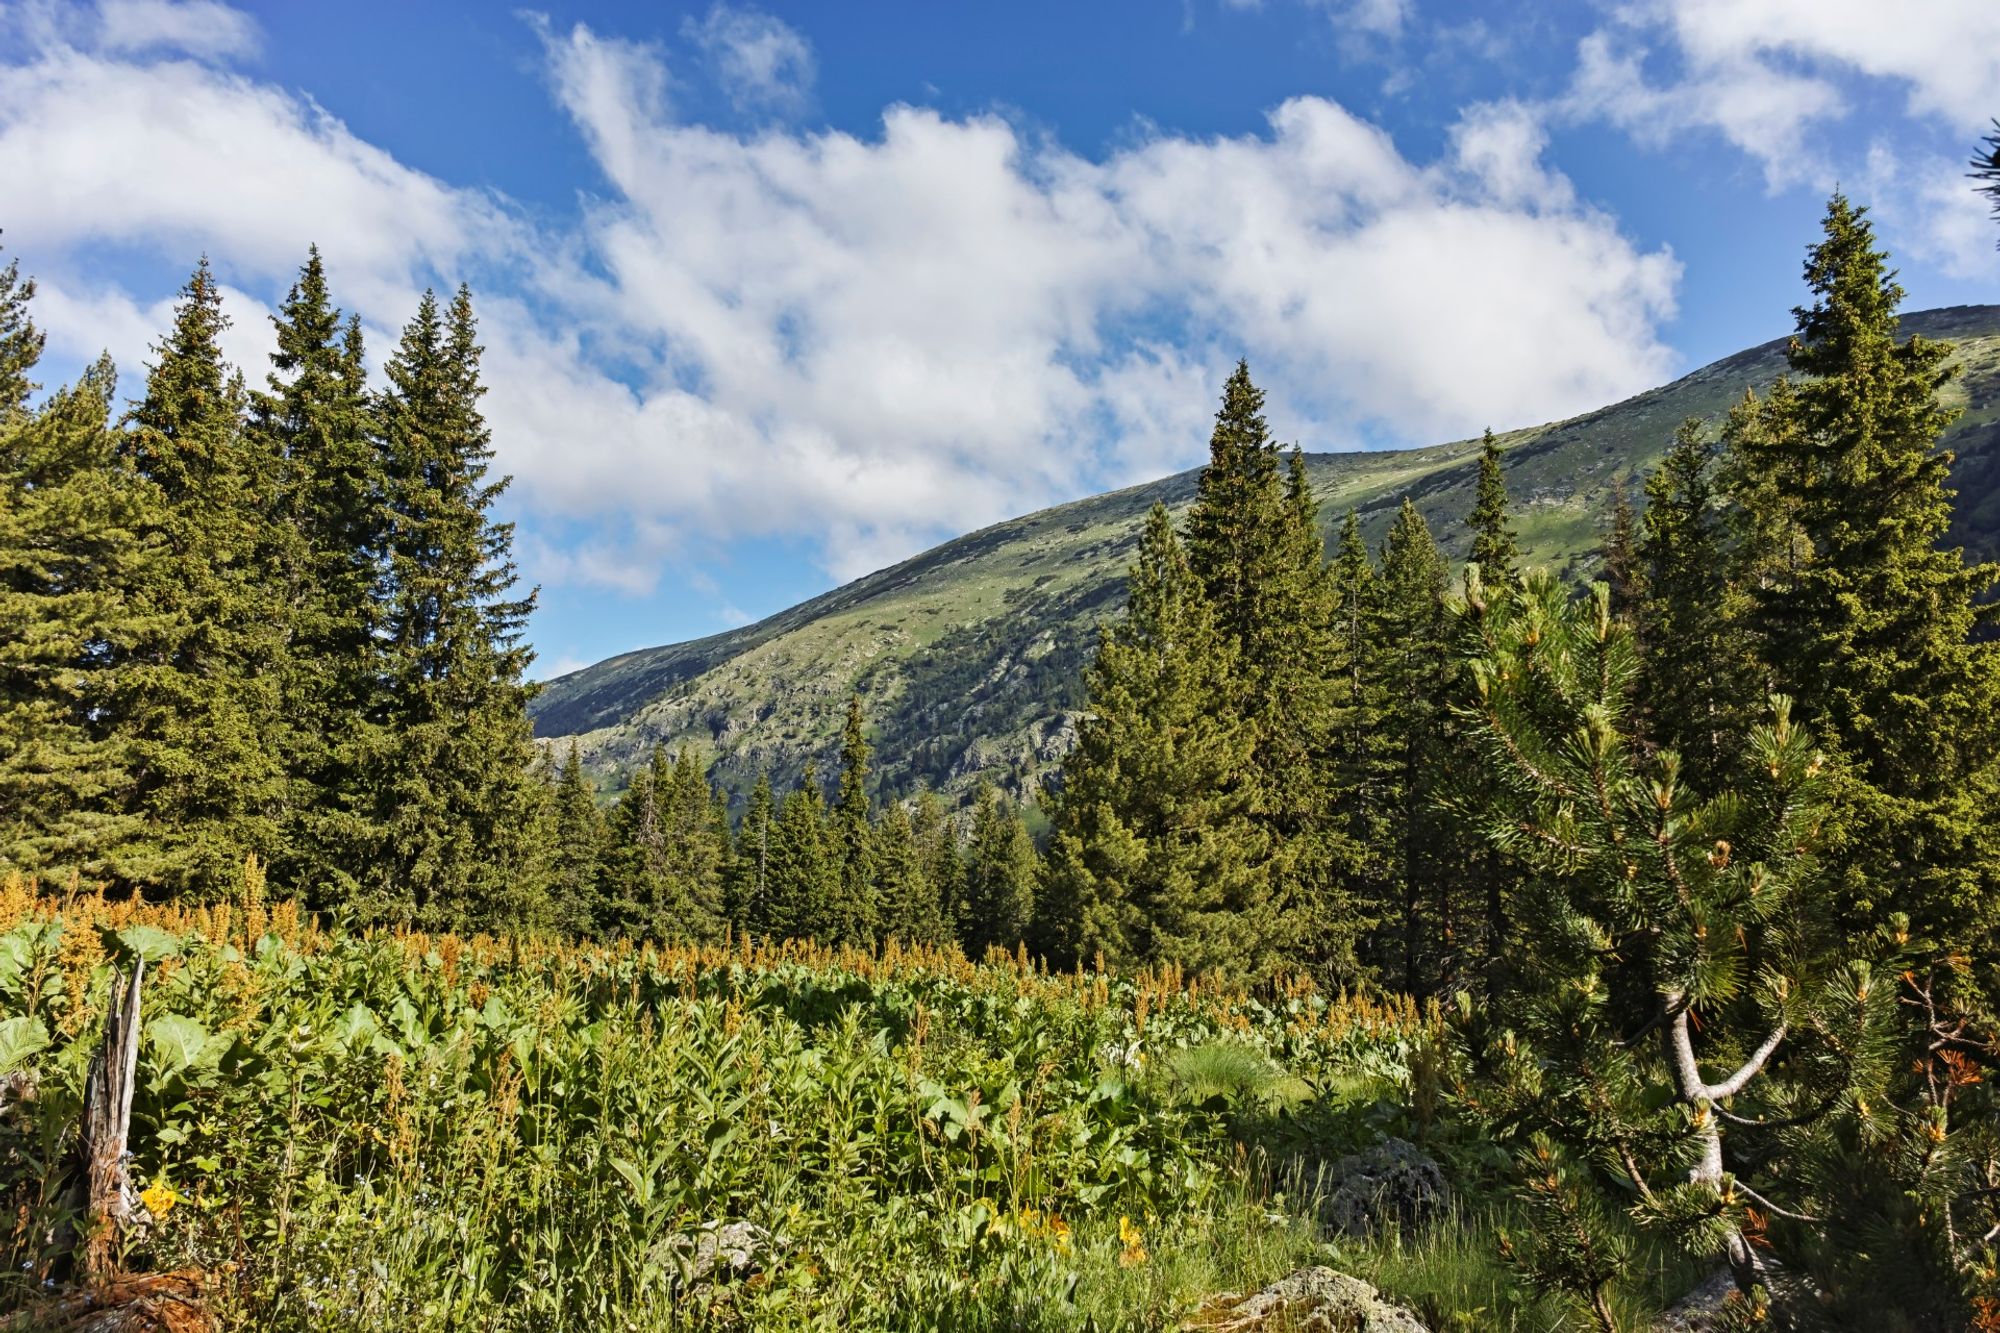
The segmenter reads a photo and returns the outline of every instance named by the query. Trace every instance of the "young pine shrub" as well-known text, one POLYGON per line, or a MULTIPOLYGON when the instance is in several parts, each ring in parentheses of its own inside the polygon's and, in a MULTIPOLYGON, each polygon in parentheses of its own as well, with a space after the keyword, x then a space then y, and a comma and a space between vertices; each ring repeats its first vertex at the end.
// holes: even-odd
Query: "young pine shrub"
POLYGON ((1483 803, 1465 811, 1523 872, 1509 902, 1510 936, 1489 1004, 1461 997, 1469 1099, 1503 1126, 1534 1134, 1524 1202, 1551 1220, 1520 1253, 1527 1276, 1588 1303, 1605 1329, 1615 1328, 1604 1296, 1629 1226, 1669 1237, 1692 1253, 1726 1260, 1745 1296, 1778 1283, 1773 1260, 1791 1258, 1769 1219, 1822 1229, 1829 1199, 1811 1157, 1825 1140, 1801 1127, 1858 1126, 1887 1107, 1895 1063, 1900 929, 1856 941, 1834 931, 1818 872, 1826 838, 1823 762, 1781 696, 1744 740, 1743 777, 1725 786, 1717 774, 1687 774, 1673 752, 1650 753, 1635 735, 1637 660, 1629 627, 1612 616, 1605 586, 1580 597, 1539 571, 1496 596, 1470 576, 1464 608, 1474 644, 1475 699, 1463 715, 1485 764, 1483 803))

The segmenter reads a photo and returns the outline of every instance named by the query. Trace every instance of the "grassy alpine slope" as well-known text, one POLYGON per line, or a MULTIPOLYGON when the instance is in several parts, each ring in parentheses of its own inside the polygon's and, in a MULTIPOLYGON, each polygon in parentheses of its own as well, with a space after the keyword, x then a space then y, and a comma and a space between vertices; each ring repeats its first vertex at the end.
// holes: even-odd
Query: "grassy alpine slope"
MULTIPOLYGON (((117 958, 149 958, 130 1165, 151 1222, 123 1255, 126 1271, 202 1270, 229 1330, 844 1329, 1172 1329, 1214 1292, 1252 1289, 1314 1261, 1369 1277, 1440 1329, 1576 1329, 1575 1311, 1529 1293, 1496 1258, 1497 1205, 1479 1204, 1482 1165, 1499 1153, 1479 1127, 1456 1127, 1437 1052, 1438 1020, 1403 1000, 1372 1004, 1285 987, 1260 1000, 1199 988, 1174 975, 1052 977, 1003 956, 975 967, 954 953, 834 952, 809 946, 659 949, 329 930, 285 905, 151 906, 81 894, 41 898, 17 878, 0 889, 0 1160, 0 1317, 37 1292, 65 1209, 59 1189, 117 958), (1414 1241, 1345 1239, 1314 1224, 1315 1184, 1328 1161, 1390 1133, 1422 1138, 1470 1191, 1456 1216, 1414 1241), (703 1229, 748 1224, 767 1240, 749 1271, 721 1281, 700 1258, 703 1229)), ((1656 1255, 1619 1286, 1622 1309, 1654 1310, 1694 1275, 1656 1255)))
MULTIPOLYGON (((962 795, 985 776, 1021 792, 1054 767, 1070 743, 1070 717, 1083 701, 1079 677, 1095 648, 1095 626, 1123 605, 1123 580, 1145 511, 1160 498, 1178 511, 1192 500, 1198 472, 1191 472, 1042 511, 964 536, 755 624, 704 639, 626 654, 552 681, 531 708, 539 737, 574 739, 601 784, 615 785, 654 745, 698 744, 714 753, 714 780, 741 796, 766 768, 782 791, 809 760, 831 772, 845 700, 856 689, 864 695, 884 792, 903 793, 919 782, 962 795)), ((1748 389, 1765 387, 1783 368, 1784 341, 1774 341, 1711 364, 1673 383, 1583 416, 1499 435, 1519 531, 1529 561, 1579 575, 1588 573, 1618 478, 1634 480, 1658 457, 1685 416, 1717 418, 1748 389)), ((1947 395, 1966 410, 1946 442, 1960 456, 1954 475, 1961 496, 1954 538, 1985 559, 2000 554, 2000 305, 1925 311, 1904 317, 1903 331, 1956 342, 1961 374, 1947 395)), ((1450 555, 1464 556, 1463 516, 1471 507, 1479 441, 1467 440, 1416 450, 1309 455, 1328 531, 1356 508, 1372 545, 1379 541, 1404 494, 1411 496, 1450 555)))

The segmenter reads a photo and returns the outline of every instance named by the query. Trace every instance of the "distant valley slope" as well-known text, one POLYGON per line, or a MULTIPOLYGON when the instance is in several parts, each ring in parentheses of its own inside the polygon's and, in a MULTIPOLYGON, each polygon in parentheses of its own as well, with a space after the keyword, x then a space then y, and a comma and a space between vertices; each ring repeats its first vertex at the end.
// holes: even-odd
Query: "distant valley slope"
MULTIPOLYGON (((962 796, 985 776, 1017 792, 1031 792, 1067 749, 1098 624, 1118 611, 1142 516, 1157 499, 1179 511, 1192 499, 1198 473, 1193 472, 1059 506, 966 535, 754 624, 699 640, 628 653, 551 681, 533 706, 536 733, 566 750, 572 737, 602 787, 622 787, 630 768, 657 744, 702 746, 713 758, 715 780, 740 795, 767 769, 781 792, 812 762, 824 777, 832 771, 845 701, 858 689, 871 722, 880 789, 898 794, 922 783, 962 796)), ((1583 576, 1591 572, 1616 477, 1636 478, 1655 462, 1684 416, 1718 417, 1749 388, 1762 389, 1784 369, 1781 339, 1735 354, 1662 387, 1576 418, 1503 434, 1507 482, 1529 560, 1583 576)), ((2000 555, 2000 305, 1942 309, 1906 316, 1903 330, 1957 342, 1962 373, 1949 392, 1966 410, 1946 442, 1957 454, 1958 509, 1953 538, 1981 559, 2000 555)), ((1403 495, 1413 499, 1448 552, 1462 558, 1479 444, 1464 440, 1416 450, 1310 454, 1309 465, 1330 535, 1350 508, 1358 510, 1371 545, 1378 544, 1403 495)))

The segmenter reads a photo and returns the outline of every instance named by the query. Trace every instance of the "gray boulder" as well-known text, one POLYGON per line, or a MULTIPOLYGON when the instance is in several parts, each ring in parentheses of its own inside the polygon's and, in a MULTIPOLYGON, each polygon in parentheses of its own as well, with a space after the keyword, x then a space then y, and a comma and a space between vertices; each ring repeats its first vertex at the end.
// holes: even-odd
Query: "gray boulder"
POLYGON ((1211 1299, 1182 1327, 1186 1330, 1203 1330, 1207 1333, 1430 1333, 1424 1324, 1409 1310, 1384 1300, 1371 1284, 1329 1268, 1316 1266, 1298 1270, 1250 1296, 1223 1295, 1211 1299))
POLYGON ((1443 1174, 1436 1161, 1405 1139, 1390 1138, 1364 1151, 1339 1159, 1327 1173, 1331 1188, 1320 1205, 1321 1220, 1331 1230, 1362 1238, 1391 1227, 1410 1233, 1428 1225, 1449 1205, 1449 1191, 1443 1174))
MULTIPOLYGON (((1720 1268, 1687 1293, 1652 1323, 1653 1333, 1730 1333, 1750 1322, 1748 1306, 1738 1298, 1738 1288, 1729 1268, 1720 1268)), ((1811 1330, 1826 1327, 1821 1294, 1808 1279, 1766 1258, 1762 1281, 1770 1307, 1755 1323, 1776 1329, 1811 1330)))
POLYGON ((1657 1333, 1716 1333, 1729 1327, 1726 1306, 1738 1289, 1730 1271, 1724 1267, 1713 1274, 1685 1295, 1659 1317, 1653 1326, 1657 1333))

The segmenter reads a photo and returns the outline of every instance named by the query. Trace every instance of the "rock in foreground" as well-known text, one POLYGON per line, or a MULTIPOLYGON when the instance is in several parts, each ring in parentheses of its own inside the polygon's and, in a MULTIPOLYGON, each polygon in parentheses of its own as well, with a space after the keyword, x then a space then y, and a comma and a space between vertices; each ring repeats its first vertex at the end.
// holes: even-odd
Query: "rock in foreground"
POLYGON ((1250 1296, 1222 1295, 1210 1299, 1182 1328, 1210 1333, 1430 1333, 1409 1310, 1385 1301, 1371 1284, 1329 1268, 1316 1266, 1298 1270, 1250 1296))
POLYGON ((1450 1195, 1439 1164, 1412 1143, 1392 1137, 1364 1151, 1340 1159, 1328 1173, 1333 1187, 1319 1207, 1324 1225, 1340 1233, 1363 1238, 1390 1227, 1409 1234, 1428 1225, 1446 1206, 1450 1195))

